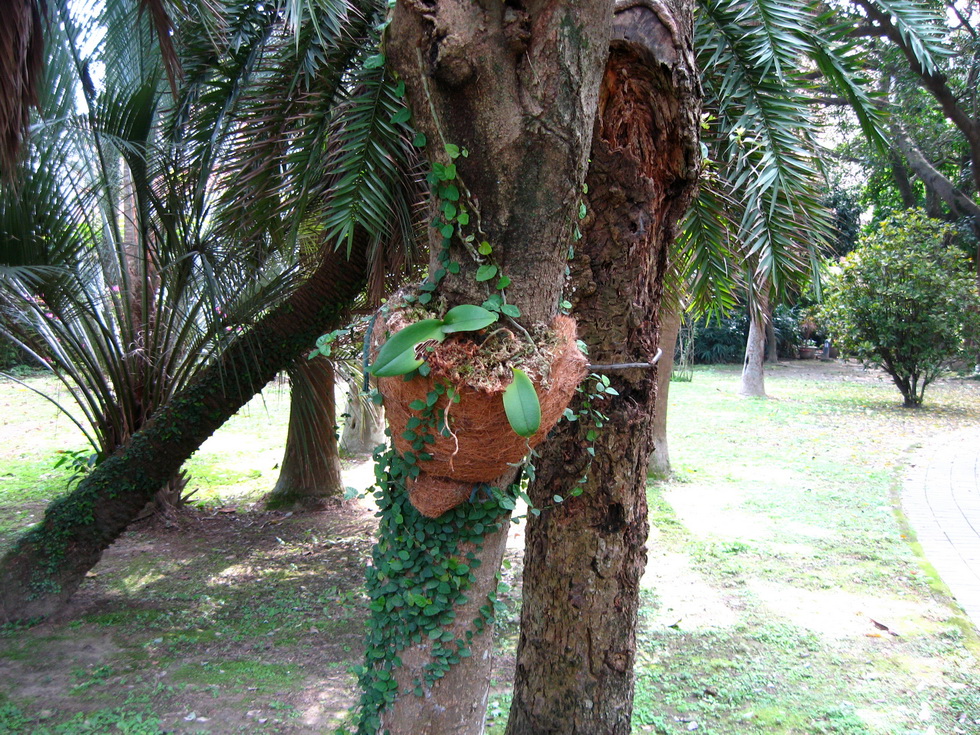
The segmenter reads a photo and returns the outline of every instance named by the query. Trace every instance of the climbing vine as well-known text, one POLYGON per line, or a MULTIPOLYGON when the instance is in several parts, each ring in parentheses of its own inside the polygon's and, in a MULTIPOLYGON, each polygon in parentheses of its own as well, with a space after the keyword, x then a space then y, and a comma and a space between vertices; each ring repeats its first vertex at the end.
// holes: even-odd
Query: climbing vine
POLYGON ((446 431, 443 412, 436 408, 438 400, 453 389, 437 384, 418 408, 419 415, 410 419, 403 436, 412 444, 412 451, 401 454, 391 447, 375 454, 376 493, 379 525, 371 563, 366 574, 369 615, 364 665, 356 671, 362 693, 356 722, 358 735, 373 735, 380 730, 382 712, 400 693, 397 674, 403 652, 409 647, 428 643, 430 660, 424 668, 424 680, 413 680, 407 690, 419 696, 459 661, 470 656, 473 637, 492 624, 501 604, 492 592, 461 637, 450 628, 455 621, 457 607, 467 602, 466 592, 475 580, 474 570, 481 564, 477 556, 486 535, 499 530, 508 510, 514 507, 513 497, 485 484, 475 486, 471 500, 434 519, 425 517, 410 503, 405 481, 420 474, 419 463, 431 458, 425 449, 435 438, 435 432, 446 431))

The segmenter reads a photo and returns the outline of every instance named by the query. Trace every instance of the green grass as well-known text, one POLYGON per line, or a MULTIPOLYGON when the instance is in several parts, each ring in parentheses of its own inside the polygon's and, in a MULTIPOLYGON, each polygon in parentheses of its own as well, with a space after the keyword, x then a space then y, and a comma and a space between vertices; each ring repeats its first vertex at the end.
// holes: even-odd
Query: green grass
MULTIPOLYGON (((747 400, 736 397, 737 372, 729 367, 697 371, 692 382, 671 385, 670 438, 674 475, 648 486, 651 526, 648 573, 641 589, 634 733, 718 735, 903 735, 980 733, 980 677, 970 648, 977 635, 918 551, 895 502, 911 447, 947 429, 980 422, 980 384, 964 381, 930 389, 924 409, 906 412, 889 384, 858 374, 802 378, 791 367, 778 367, 766 381, 772 400, 747 400), (900 636, 878 630, 871 621, 883 623, 900 636)), ((363 568, 369 556, 371 520, 362 514, 263 515, 249 505, 274 482, 285 430, 286 402, 274 393, 237 418, 197 454, 190 467, 201 508, 174 527, 159 526, 128 533, 110 550, 79 592, 72 618, 45 626, 0 628, 0 695, 0 733, 316 733, 333 731, 355 699, 355 680, 348 667, 359 664, 364 617, 363 568)), ((50 469, 59 449, 79 447, 65 427, 49 417, 35 428, 12 428, 12 446, 0 451, 0 469, 12 479, 0 481, 0 539, 22 528, 65 481, 50 469)), ((496 648, 499 657, 488 707, 488 735, 502 735, 506 724, 519 610, 519 564, 503 575, 516 589, 502 596, 508 608, 496 648)), ((25 396, 0 387, 0 410, 16 399, 17 411, 40 415, 25 396)))
POLYGON ((932 724, 935 732, 980 732, 980 719, 966 712, 980 693, 980 682, 958 610, 950 605, 914 548, 895 502, 911 447, 938 433, 980 421, 980 392, 973 383, 957 382, 929 390, 925 408, 912 412, 898 407, 899 396, 890 385, 858 374, 857 379, 799 379, 792 368, 775 368, 767 380, 768 401, 736 397, 737 372, 732 368, 698 369, 692 383, 672 383, 668 426, 674 477, 651 485, 652 560, 682 558, 686 565, 675 579, 657 579, 642 618, 634 731, 672 733, 695 731, 715 735, 789 734, 920 735, 932 724), (699 593, 701 603, 680 599, 685 585, 699 593), (871 622, 879 621, 900 635, 882 632, 871 622))

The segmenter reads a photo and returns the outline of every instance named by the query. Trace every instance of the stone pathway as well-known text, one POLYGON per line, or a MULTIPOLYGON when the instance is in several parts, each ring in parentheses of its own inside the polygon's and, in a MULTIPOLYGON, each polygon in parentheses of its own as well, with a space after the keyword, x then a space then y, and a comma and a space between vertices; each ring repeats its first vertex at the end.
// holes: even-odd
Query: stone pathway
POLYGON ((932 441, 916 454, 905 482, 902 497, 903 508, 929 563, 933 565, 959 604, 971 618, 975 626, 980 627, 980 428, 951 433, 932 441))

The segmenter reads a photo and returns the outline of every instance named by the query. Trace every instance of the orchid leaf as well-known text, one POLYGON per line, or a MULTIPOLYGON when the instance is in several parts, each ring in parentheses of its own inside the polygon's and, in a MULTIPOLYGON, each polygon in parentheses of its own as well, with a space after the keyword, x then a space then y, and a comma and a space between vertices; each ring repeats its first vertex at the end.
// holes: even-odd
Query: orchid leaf
POLYGON ((504 390, 503 399, 505 413, 512 428, 519 436, 528 437, 533 435, 539 430, 541 423, 541 412, 540 405, 536 390, 531 380, 523 370, 514 368, 514 381, 504 390))
POLYGON ((450 309, 443 320, 442 332, 446 334, 454 332, 475 331, 482 329, 497 321, 498 315, 482 307, 469 304, 463 304, 450 309))
POLYGON ((424 361, 416 357, 416 348, 418 344, 431 340, 442 341, 445 335, 442 330, 443 321, 435 319, 426 319, 403 328, 386 341, 382 346, 374 363, 369 369, 370 373, 378 377, 389 377, 406 374, 419 367, 424 361))

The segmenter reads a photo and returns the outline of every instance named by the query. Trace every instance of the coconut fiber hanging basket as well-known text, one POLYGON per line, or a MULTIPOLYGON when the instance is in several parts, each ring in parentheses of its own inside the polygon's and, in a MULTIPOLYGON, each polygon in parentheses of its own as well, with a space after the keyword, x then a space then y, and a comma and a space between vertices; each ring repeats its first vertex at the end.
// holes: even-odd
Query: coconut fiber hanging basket
MULTIPOLYGON (((450 387, 460 396, 457 404, 443 394, 435 407, 445 418, 450 435, 437 434, 433 443, 426 445, 425 450, 433 458, 419 463, 421 475, 408 481, 410 501, 424 516, 434 518, 470 499, 476 486, 482 483, 492 484, 544 439, 560 418, 587 371, 587 360, 577 346, 574 319, 558 315, 551 325, 551 333, 532 361, 513 365, 524 370, 535 384, 541 408, 541 426, 532 437, 520 437, 511 427, 504 410, 502 397, 513 373, 507 366, 489 377, 484 373, 475 385, 462 376, 468 373, 467 365, 481 361, 482 335, 454 334, 433 348, 425 357, 431 369, 427 376, 414 375, 408 382, 402 377, 382 377, 378 381, 395 448, 402 454, 412 450, 411 442, 404 437, 409 419, 421 414, 408 406, 418 399, 424 402, 437 383, 450 387)), ((382 315, 373 335, 373 353, 389 335, 408 325, 402 313, 396 310, 382 315)))

